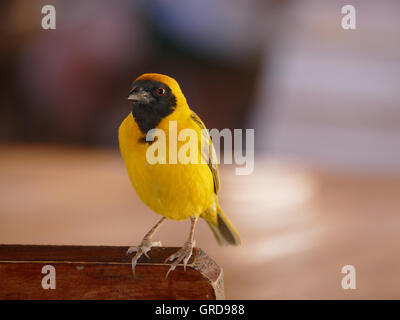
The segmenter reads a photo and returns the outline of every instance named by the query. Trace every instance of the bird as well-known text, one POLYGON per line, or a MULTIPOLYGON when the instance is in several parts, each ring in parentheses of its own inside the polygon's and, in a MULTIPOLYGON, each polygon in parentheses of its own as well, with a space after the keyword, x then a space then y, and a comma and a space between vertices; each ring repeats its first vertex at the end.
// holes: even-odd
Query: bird
MULTIPOLYGON (((129 248, 127 254, 136 253, 132 259, 132 271, 135 278, 135 269, 138 259, 143 255, 149 258, 148 252, 154 247, 162 246, 160 241, 153 241, 154 234, 165 220, 169 219, 181 221, 189 219, 190 224, 189 236, 181 248, 166 259, 163 263, 172 262, 165 278, 179 265, 183 263, 184 271, 195 246, 194 232, 196 224, 199 218, 204 219, 210 227, 219 245, 239 245, 241 240, 238 232, 221 208, 218 201, 218 193, 220 189, 220 182, 215 150, 210 136, 203 122, 195 112, 191 110, 183 93, 177 81, 173 78, 166 75, 155 73, 145 73, 138 77, 132 84, 127 98, 131 105, 131 111, 121 124, 118 131, 119 147, 132 185, 140 199, 156 213, 163 217, 145 235, 140 244, 129 248), (197 163, 183 163, 179 161, 168 163, 149 163, 147 155, 155 140, 147 138, 155 130, 162 130, 166 136, 166 153, 171 159, 170 124, 175 122, 177 130, 190 129, 197 135, 198 141, 203 138, 204 144, 198 146, 198 157, 202 160, 197 163)), ((183 145, 184 141, 177 141, 177 150, 183 145)))

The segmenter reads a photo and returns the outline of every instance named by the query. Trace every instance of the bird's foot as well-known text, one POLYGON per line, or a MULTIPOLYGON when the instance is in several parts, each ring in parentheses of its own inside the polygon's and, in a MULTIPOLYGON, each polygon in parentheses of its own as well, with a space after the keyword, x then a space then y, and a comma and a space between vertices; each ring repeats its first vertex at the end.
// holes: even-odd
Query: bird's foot
POLYGON ((160 241, 155 241, 153 242, 151 238, 145 237, 139 246, 133 246, 131 247, 127 250, 126 254, 130 254, 134 252, 136 252, 135 256, 132 259, 132 267, 133 277, 135 277, 135 269, 138 259, 144 254, 148 259, 150 258, 147 253, 147 252, 151 250, 152 247, 159 247, 162 245, 160 241))
POLYGON ((164 262, 165 264, 169 261, 174 261, 172 260, 176 259, 172 264, 166 275, 166 279, 167 279, 170 272, 174 270, 179 263, 183 262, 185 272, 186 270, 186 266, 189 260, 192 255, 192 252, 195 245, 195 241, 189 241, 191 240, 187 241, 186 241, 183 247, 175 253, 169 256, 164 262))

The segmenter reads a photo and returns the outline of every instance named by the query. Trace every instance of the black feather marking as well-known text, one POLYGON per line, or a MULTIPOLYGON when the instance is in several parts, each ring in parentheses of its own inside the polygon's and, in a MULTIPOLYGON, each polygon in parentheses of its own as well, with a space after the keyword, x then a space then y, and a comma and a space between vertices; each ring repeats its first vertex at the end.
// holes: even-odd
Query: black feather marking
POLYGON ((150 130, 156 127, 160 122, 164 118, 173 112, 176 107, 176 98, 169 87, 163 83, 153 80, 138 80, 133 83, 131 93, 139 87, 142 89, 150 93, 154 99, 150 103, 133 102, 132 114, 136 121, 141 131, 145 134, 150 130), (166 92, 164 95, 160 96, 157 92, 159 88, 164 88, 166 92))

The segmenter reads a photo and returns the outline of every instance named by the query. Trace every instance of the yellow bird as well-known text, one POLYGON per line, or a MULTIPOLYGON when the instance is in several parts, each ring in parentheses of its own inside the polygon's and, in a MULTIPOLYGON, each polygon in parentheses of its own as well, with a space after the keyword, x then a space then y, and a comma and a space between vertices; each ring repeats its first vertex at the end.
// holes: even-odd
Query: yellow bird
MULTIPOLYGON (((184 269, 192 254, 192 250, 195 245, 194 234, 195 225, 199 217, 207 221, 217 239, 218 243, 222 245, 229 244, 236 245, 240 244, 240 238, 238 233, 218 204, 218 194, 220 184, 217 165, 215 159, 215 151, 205 126, 199 117, 190 109, 184 96, 177 82, 169 76, 154 73, 142 74, 135 80, 127 99, 132 102, 132 111, 124 120, 119 129, 119 140, 120 150, 126 166, 130 180, 140 199, 155 212, 163 216, 159 222, 145 235, 140 245, 128 249, 127 253, 137 252, 132 261, 132 269, 134 275, 136 263, 142 254, 148 257, 147 253, 153 246, 161 246, 161 242, 152 240, 153 235, 165 219, 182 220, 191 219, 191 226, 189 236, 183 247, 164 262, 175 260, 168 271, 166 276, 175 269, 178 264, 183 262, 184 269), (206 140, 205 148, 199 143, 198 155, 206 161, 184 163, 180 161, 163 163, 148 163, 147 151, 156 140, 152 141, 145 138, 152 129, 160 129, 166 134, 166 153, 171 159, 169 133, 171 121, 176 124, 178 134, 183 129, 192 129, 196 134, 199 142, 202 137, 206 140)), ((178 140, 176 144, 177 150, 186 142, 178 140)))

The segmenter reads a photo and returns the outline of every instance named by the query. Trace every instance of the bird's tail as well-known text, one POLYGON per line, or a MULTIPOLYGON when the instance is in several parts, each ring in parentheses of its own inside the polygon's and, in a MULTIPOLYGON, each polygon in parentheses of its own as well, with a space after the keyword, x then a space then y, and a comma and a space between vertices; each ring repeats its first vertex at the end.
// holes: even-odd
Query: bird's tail
POLYGON ((220 245, 240 245, 241 241, 240 237, 237 231, 228 218, 218 204, 217 215, 217 226, 209 222, 208 223, 214 234, 217 240, 220 245))

